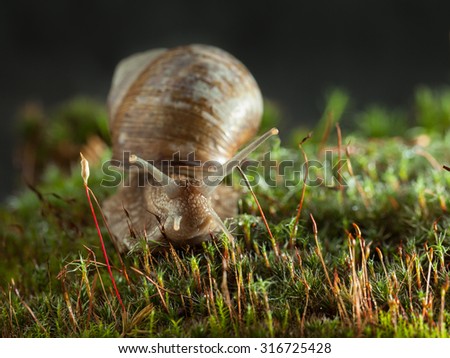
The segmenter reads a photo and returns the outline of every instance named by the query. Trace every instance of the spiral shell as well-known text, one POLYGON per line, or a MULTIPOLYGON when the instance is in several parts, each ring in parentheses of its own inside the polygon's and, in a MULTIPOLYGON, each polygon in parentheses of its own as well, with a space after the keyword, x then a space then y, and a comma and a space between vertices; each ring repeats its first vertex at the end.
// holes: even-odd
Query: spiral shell
POLYGON ((180 152, 181 158, 186 158, 189 153, 195 152, 195 159, 203 162, 213 160, 222 164, 234 155, 239 148, 255 136, 260 124, 263 107, 261 93, 253 77, 243 64, 226 52, 214 47, 202 45, 190 45, 167 50, 158 49, 130 57, 120 64, 115 74, 109 98, 110 119, 113 147, 113 158, 121 160, 124 152, 132 152, 144 159, 156 161, 173 159, 174 153, 180 152))

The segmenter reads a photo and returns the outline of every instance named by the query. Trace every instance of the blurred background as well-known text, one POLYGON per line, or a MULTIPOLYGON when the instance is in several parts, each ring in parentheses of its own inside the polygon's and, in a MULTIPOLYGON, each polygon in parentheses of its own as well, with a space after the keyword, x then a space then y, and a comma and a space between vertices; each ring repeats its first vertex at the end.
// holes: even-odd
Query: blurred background
POLYGON ((0 200, 10 193, 17 180, 12 158, 17 141, 17 112, 25 103, 38 102, 47 109, 80 94, 105 102, 115 64, 121 59, 135 52, 157 47, 170 47, 191 43, 204 43, 218 46, 232 53, 250 69, 260 86, 265 97, 277 104, 283 114, 282 130, 302 123, 313 125, 321 117, 327 91, 333 88, 342 88, 351 96, 355 109, 375 102, 392 108, 408 106, 418 85, 438 87, 450 84, 450 50, 449 42, 450 20, 450 1, 389 0, 365 1, 282 1, 274 2, 229 0, 225 2, 168 0, 162 1, 61 0, 33 1, 16 0, 0 2, 0 115, 1 121, 0 140, 1 152, 0 200))

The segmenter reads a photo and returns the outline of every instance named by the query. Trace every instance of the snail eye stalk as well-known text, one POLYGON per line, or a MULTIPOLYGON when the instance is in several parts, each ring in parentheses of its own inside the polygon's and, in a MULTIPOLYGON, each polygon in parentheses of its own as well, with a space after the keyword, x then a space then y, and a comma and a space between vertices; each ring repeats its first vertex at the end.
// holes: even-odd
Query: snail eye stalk
POLYGON ((181 187, 175 182, 175 180, 165 174, 157 168, 148 162, 144 160, 133 154, 131 154, 129 158, 130 163, 136 163, 142 165, 145 170, 151 175, 156 182, 160 183, 169 197, 169 198, 173 198, 179 195, 181 191, 181 187))
POLYGON ((235 167, 239 165, 241 161, 247 158, 249 154, 256 150, 260 145, 273 136, 277 135, 279 132, 277 128, 273 128, 268 131, 256 139, 247 146, 240 151, 228 161, 222 165, 222 170, 218 172, 224 173, 215 179, 217 185, 210 185, 212 186, 205 185, 200 188, 202 194, 208 197, 218 186, 218 185, 226 176, 230 174, 235 167))

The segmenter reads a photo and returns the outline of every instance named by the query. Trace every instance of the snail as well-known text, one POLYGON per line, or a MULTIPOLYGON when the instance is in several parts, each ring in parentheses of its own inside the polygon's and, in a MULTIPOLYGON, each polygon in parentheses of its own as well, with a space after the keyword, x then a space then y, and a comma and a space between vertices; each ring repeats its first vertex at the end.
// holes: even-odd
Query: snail
POLYGON ((274 128, 255 140, 238 153, 238 149, 254 137, 259 129, 263 108, 262 96, 254 78, 243 64, 227 52, 215 47, 203 45, 190 45, 167 49, 158 49, 133 55, 120 62, 115 71, 108 100, 113 159, 120 162, 128 173, 128 185, 124 185, 102 205, 116 246, 122 251, 133 250, 144 237, 150 247, 163 247, 171 243, 175 246, 196 244, 210 238, 212 233, 222 231, 233 241, 232 236, 221 220, 237 215, 237 202, 239 194, 235 189, 219 184, 236 166, 269 137, 277 134, 278 130, 274 128), (204 180, 211 178, 211 172, 215 173, 215 180, 204 180))

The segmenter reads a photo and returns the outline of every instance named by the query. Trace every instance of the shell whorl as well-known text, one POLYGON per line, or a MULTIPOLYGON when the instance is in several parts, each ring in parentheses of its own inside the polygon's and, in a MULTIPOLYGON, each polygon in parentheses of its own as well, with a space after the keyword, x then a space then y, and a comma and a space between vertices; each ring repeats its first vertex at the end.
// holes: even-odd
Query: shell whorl
POLYGON ((214 47, 202 45, 188 45, 167 50, 160 49, 138 54, 126 59, 120 63, 116 70, 108 100, 113 147, 113 159, 123 160, 123 152, 135 153, 142 159, 155 161, 172 160, 174 153, 180 152, 180 158, 186 158, 189 153, 195 152, 195 159, 204 162, 210 160, 216 161, 222 164, 236 153, 237 149, 254 137, 259 127, 262 113, 262 97, 255 80, 243 64, 226 52, 214 47))

